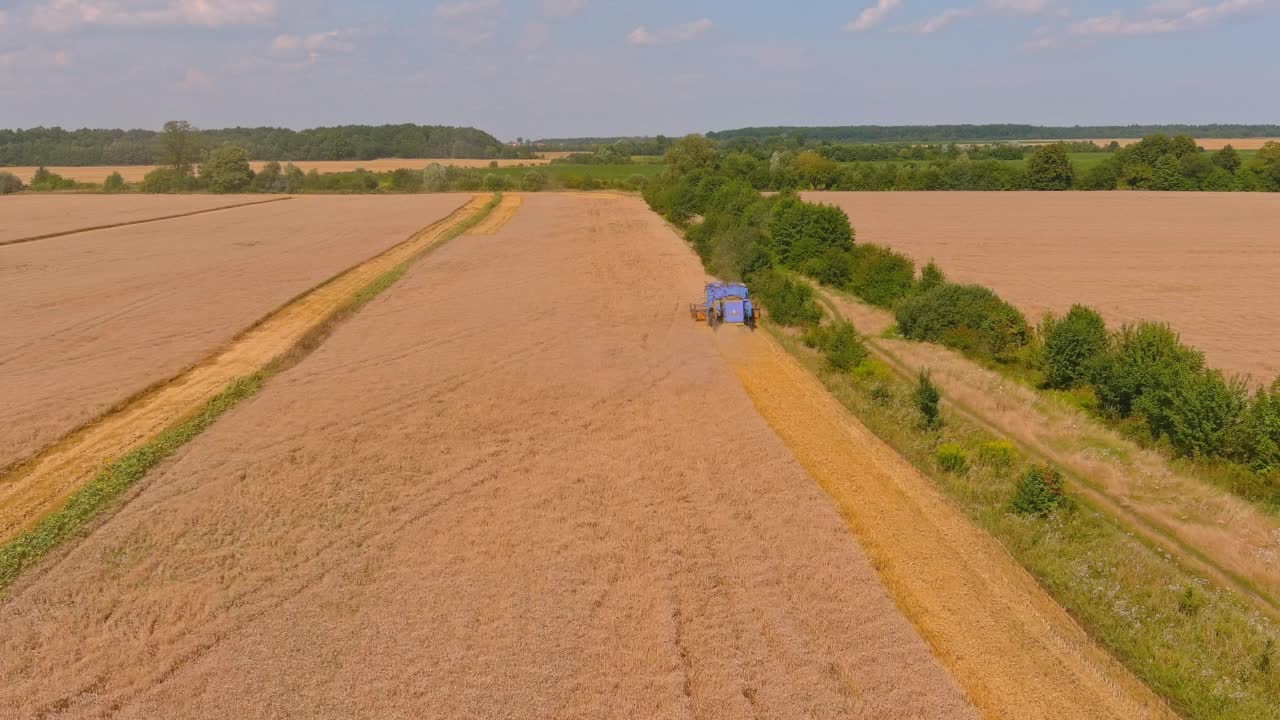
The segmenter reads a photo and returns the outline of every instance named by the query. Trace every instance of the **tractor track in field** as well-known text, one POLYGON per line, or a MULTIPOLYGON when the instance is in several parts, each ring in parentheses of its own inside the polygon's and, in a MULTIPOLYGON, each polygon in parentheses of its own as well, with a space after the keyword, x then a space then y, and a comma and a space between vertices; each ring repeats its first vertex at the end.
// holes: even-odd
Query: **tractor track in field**
POLYGON ((870 558, 897 604, 988 718, 1176 718, 1164 702, 1094 642, 1081 628, 996 541, 972 524, 905 460, 850 415, 811 374, 762 333, 724 332, 719 340, 722 352, 758 410, 816 482, 826 491, 870 558))
POLYGON ((490 199, 490 195, 476 195, 465 205, 384 252, 346 270, 288 302, 235 337, 230 343, 189 369, 138 394, 29 459, 0 474, 0 543, 6 542, 65 501, 67 497, 99 472, 104 466, 188 418, 233 381, 254 374, 297 347, 314 330, 322 326, 371 282, 435 244, 452 228, 481 211, 490 199))
POLYGON ((499 205, 492 210, 483 220, 467 230, 466 234, 474 236, 491 236, 496 234, 516 213, 524 202, 523 196, 510 193, 504 193, 499 205))
POLYGON ((233 209, 286 201, 294 199, 290 196, 257 200, 189 211, 162 216, 145 218, 78 228, 6 240, 0 240, 0 247, 20 244, 96 231, 142 224, 152 223, 210 213, 233 209))

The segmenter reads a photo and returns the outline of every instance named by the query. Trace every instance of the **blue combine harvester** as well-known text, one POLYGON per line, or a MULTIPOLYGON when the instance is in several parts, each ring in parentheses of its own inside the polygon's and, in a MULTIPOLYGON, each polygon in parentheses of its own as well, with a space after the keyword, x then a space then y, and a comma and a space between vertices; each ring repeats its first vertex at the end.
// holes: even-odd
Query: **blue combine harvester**
POLYGON ((749 298, 747 285, 740 283, 708 282, 705 287, 706 299, 702 304, 690 303, 691 317, 696 321, 706 321, 708 325, 713 328, 723 323, 740 324, 754 329, 762 316, 762 310, 754 305, 749 298))

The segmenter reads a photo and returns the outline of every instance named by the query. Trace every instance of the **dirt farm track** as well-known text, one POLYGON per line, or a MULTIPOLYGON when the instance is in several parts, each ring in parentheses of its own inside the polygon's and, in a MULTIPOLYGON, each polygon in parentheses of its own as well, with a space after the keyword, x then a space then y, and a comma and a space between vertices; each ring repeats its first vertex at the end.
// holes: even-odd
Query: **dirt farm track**
MULTIPOLYGON (((685 308, 706 278, 695 255, 640 199, 616 195, 509 194, 487 219, 415 261, 401 278, 290 367, 147 475, 114 509, 0 593, 0 718, 915 718, 1167 718, 1168 710, 1102 651, 999 546, 970 525, 911 467, 852 418, 764 333, 694 325, 685 308)), ((22 373, 3 393, 26 398, 1 426, 26 428, 7 439, 10 457, 37 450, 81 420, 214 351, 228 353, 257 336, 239 332, 280 305, 284 314, 335 284, 308 290, 349 266, 346 277, 480 209, 484 196, 301 198, 0 247, 1 307, 20 307, 19 323, 4 325, 5 378, 22 373)))
POLYGON ((879 243, 910 255, 921 265, 932 257, 954 281, 986 284, 1025 312, 1034 324, 1045 311, 1066 312, 1074 302, 1092 305, 1112 324, 1144 320, 1168 321, 1188 343, 1205 352, 1209 364, 1268 383, 1280 375, 1280 333, 1268 331, 1280 327, 1280 308, 1276 278, 1280 277, 1280 197, 1273 193, 1163 193, 1147 192, 1067 193, 899 192, 804 193, 805 199, 839 205, 850 215, 858 241, 879 243))

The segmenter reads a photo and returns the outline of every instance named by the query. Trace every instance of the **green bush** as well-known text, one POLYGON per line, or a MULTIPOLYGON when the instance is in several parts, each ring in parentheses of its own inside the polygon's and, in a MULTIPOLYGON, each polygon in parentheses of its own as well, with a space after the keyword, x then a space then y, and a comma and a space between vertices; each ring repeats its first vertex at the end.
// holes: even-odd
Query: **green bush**
POLYGON ((126 188, 126 184, 122 176, 119 172, 113 172, 104 180, 103 187, 104 192, 111 193, 123 192, 126 188))
POLYGON ((1167 324, 1143 322, 1136 325, 1126 325, 1110 336, 1107 350, 1095 358, 1089 370, 1090 379, 1095 387, 1101 408, 1105 411, 1122 418, 1130 416, 1146 395, 1150 397, 1149 405, 1161 399, 1189 374, 1200 371, 1203 367, 1203 354, 1181 344, 1179 336, 1167 324))
POLYGON ((969 467, 969 459, 967 453, 958 443, 944 443, 935 450, 935 459, 937 463, 944 471, 955 474, 965 474, 969 467))
POLYGON ((1026 344, 1029 337, 1029 329, 1023 314, 1001 299, 990 289, 977 285, 957 285, 948 283, 906 298, 898 304, 896 320, 901 333, 907 338, 942 343, 968 353, 996 357, 1003 357, 1026 344))
POLYGON ((1019 480, 1011 506, 1012 511, 1018 514, 1035 517, 1047 517, 1066 502, 1063 479, 1060 471, 1051 466, 1034 466, 1019 480))
POLYGON ((423 169, 422 173, 424 188, 429 192, 443 192, 449 189, 450 179, 448 169, 439 163, 432 163, 423 169))
POLYGON ((140 184, 140 190, 145 193, 171 193, 180 192, 192 189, 193 179, 187 176, 180 175, 177 171, 169 167, 159 167, 147 173, 140 184))
POLYGON ((884 247, 870 244, 859 244, 849 254, 849 289, 865 301, 873 305, 889 307, 909 294, 913 288, 915 272, 914 262, 910 258, 884 247))
POLYGON ((916 293, 921 293, 926 292, 942 285, 947 282, 945 275, 935 262, 931 259, 924 267, 921 272, 921 276, 919 281, 915 288, 916 293))
POLYGON ((13 194, 21 191, 25 188, 22 180, 17 176, 8 172, 0 172, 0 195, 13 194))
POLYGON ((503 176, 495 174, 486 174, 482 182, 482 186, 485 191, 492 192, 496 192, 501 191, 507 188, 506 180, 503 176))
POLYGON ((522 180, 521 185, 522 189, 529 192, 537 192, 543 190, 546 185, 547 180, 544 174, 535 170, 525 174, 522 180))
POLYGON ((918 376, 917 385, 913 394, 914 401, 922 417, 924 426, 931 429, 939 427, 941 423, 939 404, 941 397, 940 389, 933 383, 929 370, 921 370, 918 376))
POLYGON ((792 194, 777 198, 767 227, 768 233, 779 258, 793 268, 799 268, 807 261, 824 257, 824 253, 831 248, 842 253, 853 248, 853 231, 847 215, 839 207, 807 203, 792 194))
POLYGON ((391 189, 397 192, 412 193, 420 192, 423 188, 424 183, 422 173, 408 169, 401 168, 391 171, 389 185, 391 189))
POLYGON ((1063 389, 1074 387, 1087 381, 1090 367, 1094 360, 1107 349, 1107 333, 1104 320, 1096 311, 1081 305, 1074 305, 1062 319, 1047 318, 1043 328, 1043 343, 1042 356, 1046 374, 1046 385, 1052 388, 1063 389))
POLYGON ((1137 402, 1137 409, 1145 418, 1153 436, 1166 438, 1175 451, 1183 455, 1196 457, 1226 454, 1245 410, 1247 401, 1247 389, 1245 383, 1237 379, 1227 379, 1220 370, 1202 370, 1197 372, 1185 372, 1177 375, 1169 387, 1145 395, 1137 402))
POLYGON ((243 191, 249 187, 253 179, 254 175, 249 163, 247 151, 241 146, 227 145, 210 151, 200 170, 200 177, 212 193, 234 193, 243 191))
POLYGON ((1012 468, 1017 461, 1018 457, 1017 451, 1009 441, 989 441, 981 444, 978 453, 978 461, 983 466, 1002 471, 1012 468))
POLYGON ((1066 190, 1071 188, 1075 180, 1074 170, 1064 145, 1059 142, 1037 148, 1027 160, 1026 182, 1029 189, 1036 190, 1066 190))
POLYGON ((822 319, 822 312, 813 299, 813 289, 804 283, 796 282, 774 271, 762 271, 751 276, 749 284, 754 297, 762 302, 769 312, 768 320, 779 325, 807 325, 817 323, 822 319))
POLYGON ((32 177, 29 188, 34 191, 51 191, 73 189, 76 187, 76 182, 50 171, 43 166, 38 168, 32 177))
POLYGON ((1280 471, 1280 377, 1270 387, 1258 390, 1249 401, 1233 437, 1231 452, 1233 459, 1246 464, 1259 473, 1280 471))
POLYGON ((867 351, 857 330, 849 321, 844 320, 835 324, 827 335, 824 350, 828 364, 832 369, 840 371, 847 371, 860 364, 867 356, 867 351))

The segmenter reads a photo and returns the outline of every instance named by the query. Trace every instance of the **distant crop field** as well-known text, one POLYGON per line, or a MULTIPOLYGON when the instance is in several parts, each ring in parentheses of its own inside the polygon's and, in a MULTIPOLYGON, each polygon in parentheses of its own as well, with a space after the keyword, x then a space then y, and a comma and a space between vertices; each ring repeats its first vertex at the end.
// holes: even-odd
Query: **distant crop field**
MULTIPOLYGON (((659 175, 663 169, 664 165, 652 163, 633 163, 635 164, 600 165, 555 164, 538 167, 538 171, 559 179, 570 177, 590 178, 602 180, 625 180, 637 174, 647 178, 659 175)), ((533 168, 511 166, 496 169, 490 172, 518 180, 533 168)))
POLYGON ((1092 305, 1112 324, 1142 320, 1169 321, 1189 344, 1205 351, 1209 364, 1268 383, 1280 374, 1280 336, 1267 330, 1280 326, 1280 302, 1275 301, 1275 278, 1280 276, 1280 253, 1276 253, 1275 228, 1280 227, 1280 196, 1267 193, 1166 193, 1137 191, 1092 193, 876 192, 804 192, 806 200, 840 205, 852 220, 858 241, 885 245, 910 255, 922 264, 932 258, 957 282, 977 282, 992 288, 1024 311, 1033 323, 1046 311, 1064 313, 1074 302, 1092 305))
MULTIPOLYGON (((1268 142, 1280 142, 1280 138, 1269 137, 1265 138, 1196 138, 1197 145, 1206 150, 1211 151, 1218 150, 1229 144, 1236 150, 1255 150, 1260 148, 1268 142)), ((1114 141, 1123 146, 1138 142, 1142 138, 1108 138, 1106 139, 1076 140, 1067 140, 1062 142, 1092 142, 1104 147, 1114 141)), ((1027 141, 1021 144, 1032 145, 1050 144, 1057 141, 1027 141)))
MULTIPOLYGON (((536 166, 545 165, 553 159, 565 156, 566 152, 548 152, 535 159, 505 159, 495 160, 473 159, 446 159, 390 158, 370 160, 334 161, 293 161, 294 165, 305 171, 316 170, 321 173, 334 172, 349 172, 359 169, 374 171, 389 171, 403 168, 420 169, 434 163, 452 167, 485 168, 495 161, 501 167, 536 166)), ((134 166, 49 166, 49 170, 64 177, 87 183, 101 183, 114 172, 119 172, 126 182, 139 182, 149 172, 155 169, 155 165, 138 165, 134 166)), ((30 166, 16 167, 0 167, 0 171, 10 172, 29 182, 37 168, 30 166)), ((256 172, 265 165, 266 161, 256 161, 252 164, 256 172)))

